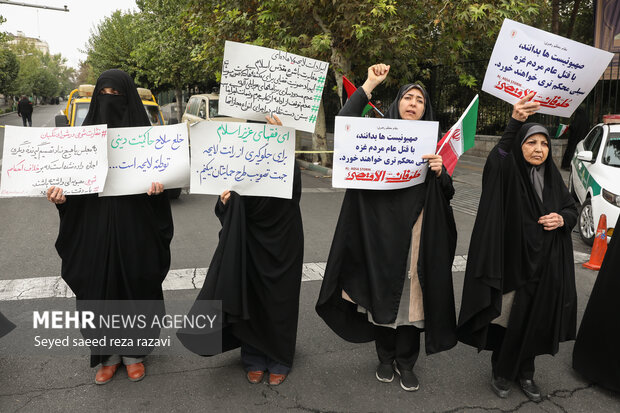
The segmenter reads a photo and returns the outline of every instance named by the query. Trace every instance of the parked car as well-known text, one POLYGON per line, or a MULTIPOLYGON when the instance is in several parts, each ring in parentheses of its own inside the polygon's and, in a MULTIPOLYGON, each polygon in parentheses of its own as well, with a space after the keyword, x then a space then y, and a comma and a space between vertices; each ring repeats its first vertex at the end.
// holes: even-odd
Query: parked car
POLYGON ((235 122, 245 122, 244 119, 229 117, 219 114, 219 95, 215 93, 203 94, 192 95, 189 99, 184 113, 182 117, 182 122, 188 122, 191 124, 202 121, 214 121, 212 120, 235 122))
MULTIPOLYGON (((55 117, 55 124, 57 127, 64 126, 81 126, 88 111, 95 85, 84 84, 73 90, 70 94, 64 111, 55 117)), ((152 125, 165 125, 164 120, 159 106, 156 101, 154 96, 149 89, 141 88, 136 88, 152 125)))
POLYGON ((611 239, 615 224, 620 214, 620 116, 604 116, 604 123, 596 125, 578 145, 572 159, 569 180, 569 190, 581 204, 578 225, 581 238, 588 244, 592 246, 601 214, 605 214, 607 221, 607 242, 611 239))

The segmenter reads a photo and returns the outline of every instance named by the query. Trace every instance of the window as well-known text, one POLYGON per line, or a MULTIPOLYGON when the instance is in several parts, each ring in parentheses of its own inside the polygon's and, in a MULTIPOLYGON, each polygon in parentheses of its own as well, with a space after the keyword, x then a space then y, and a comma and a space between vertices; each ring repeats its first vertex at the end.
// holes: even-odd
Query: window
POLYGON ((591 151, 593 151, 594 144, 598 141, 599 144, 600 142, 600 138, 602 137, 603 131, 602 127, 598 126, 593 129, 590 132, 584 140, 584 150, 591 151))
POLYGON ((200 103, 198 112, 198 116, 203 119, 207 119, 206 112, 206 103, 204 99, 200 99, 200 103))
POLYGON ((150 122, 153 126, 159 125, 163 124, 160 116, 159 115, 159 106, 145 105, 144 106, 150 122))
POLYGON ((620 167, 620 133, 610 133, 607 142, 603 151, 602 160, 603 164, 616 167, 620 167))
POLYGON ((210 118, 221 117, 223 116, 219 114, 219 101, 217 100, 209 100, 209 108, 210 118))
POLYGON ((82 102, 75 105, 75 111, 74 126, 82 126, 82 124, 88 112, 90 104, 90 102, 82 102))

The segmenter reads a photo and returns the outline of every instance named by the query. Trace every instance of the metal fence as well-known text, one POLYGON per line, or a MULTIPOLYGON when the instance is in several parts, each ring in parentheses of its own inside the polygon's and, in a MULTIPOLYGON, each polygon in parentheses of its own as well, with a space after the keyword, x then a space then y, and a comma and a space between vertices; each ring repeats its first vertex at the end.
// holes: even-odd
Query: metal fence
MULTIPOLYGON (((468 61, 463 65, 464 72, 474 76, 477 81, 477 87, 471 88, 459 84, 459 76, 452 67, 444 66, 436 66, 432 68, 429 89, 430 98, 440 124, 440 130, 447 131, 459 118, 473 97, 478 94, 480 98, 477 134, 501 135, 509 119, 512 109, 511 105, 481 90, 488 60, 468 61)), ((594 88, 583 102, 591 126, 602 121, 603 115, 618 113, 620 109, 620 66, 616 56, 594 88)), ((531 121, 540 123, 548 127, 553 133, 560 123, 569 124, 571 119, 548 115, 536 114, 530 118, 531 121)))

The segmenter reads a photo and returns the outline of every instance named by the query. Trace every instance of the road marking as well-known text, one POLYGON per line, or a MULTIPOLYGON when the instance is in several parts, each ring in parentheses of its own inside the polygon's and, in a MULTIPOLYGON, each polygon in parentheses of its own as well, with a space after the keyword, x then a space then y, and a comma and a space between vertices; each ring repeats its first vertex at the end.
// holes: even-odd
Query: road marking
MULTIPOLYGON (((0 301, 24 300, 48 298, 72 298, 74 294, 60 276, 49 277, 31 278, 8 280, 0 280, 0 301)), ((163 284, 163 291, 201 289, 207 273, 207 268, 182 269, 170 270, 163 284)), ((326 265, 325 261, 316 263, 304 263, 302 274, 302 281, 315 281, 322 280, 326 265)), ((453 260, 452 272, 464 272, 467 260, 467 255, 459 255, 453 260)), ((575 264, 586 262, 589 258, 589 254, 574 252, 575 264)))

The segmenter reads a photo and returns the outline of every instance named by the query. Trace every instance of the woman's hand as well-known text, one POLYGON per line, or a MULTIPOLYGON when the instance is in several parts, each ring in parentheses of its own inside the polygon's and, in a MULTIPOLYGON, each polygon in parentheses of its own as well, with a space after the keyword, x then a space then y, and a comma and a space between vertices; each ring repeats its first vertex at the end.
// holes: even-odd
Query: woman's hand
POLYGON ((513 107, 512 118, 522 122, 526 121, 528 117, 538 111, 540 107, 540 102, 533 102, 529 101, 536 95, 536 92, 532 92, 526 96, 516 103, 513 107))
POLYGON ((51 186, 47 191, 47 200, 55 204, 62 204, 66 202, 66 198, 63 192, 62 188, 53 186, 51 186))
POLYGON ((437 154, 428 154, 422 156, 422 159, 427 159, 430 169, 436 173, 437 177, 441 176, 443 164, 442 157, 442 156, 437 154))
POLYGON ((391 66, 380 63, 372 66, 368 68, 368 76, 366 80, 362 87, 368 96, 371 93, 377 85, 384 81, 388 74, 391 66))
POLYGON ((225 205, 230 198, 231 194, 232 193, 228 190, 225 190, 220 196, 220 201, 225 205))
POLYGON ((265 116, 267 123, 273 125, 277 125, 281 126, 283 125, 281 120, 279 119, 275 113, 271 115, 273 116, 265 116))
POLYGON ((158 195, 162 193, 164 189, 163 184, 162 184, 158 182, 152 182, 151 186, 147 193, 147 195, 158 195))
POLYGON ((544 229, 548 231, 554 230, 563 226, 564 226, 564 222, 563 217, 559 214, 555 213, 551 213, 540 217, 538 221, 539 224, 543 225, 544 229))

